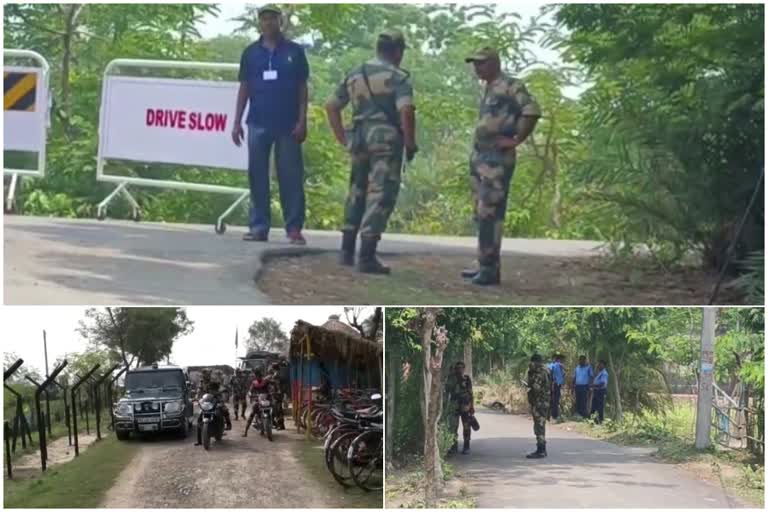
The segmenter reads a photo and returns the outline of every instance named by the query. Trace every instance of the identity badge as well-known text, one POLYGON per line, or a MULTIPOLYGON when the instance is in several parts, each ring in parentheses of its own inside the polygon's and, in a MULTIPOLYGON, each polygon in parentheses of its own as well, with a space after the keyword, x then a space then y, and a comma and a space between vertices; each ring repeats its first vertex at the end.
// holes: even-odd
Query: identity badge
POLYGON ((265 70, 263 73, 263 80, 268 81, 272 80, 276 80, 278 78, 278 74, 277 70, 265 70))

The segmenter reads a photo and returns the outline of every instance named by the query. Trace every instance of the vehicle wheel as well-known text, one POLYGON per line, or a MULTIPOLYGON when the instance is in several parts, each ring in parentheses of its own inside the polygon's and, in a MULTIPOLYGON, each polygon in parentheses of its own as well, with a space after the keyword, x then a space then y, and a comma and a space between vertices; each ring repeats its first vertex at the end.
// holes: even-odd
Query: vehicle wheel
POLYGON ((272 428, 272 418, 268 418, 264 420, 265 426, 265 433, 267 438, 270 442, 273 441, 272 428))
POLYGON ((383 485, 382 441, 381 432, 369 431, 359 435, 353 440, 348 449, 347 456, 347 461, 352 479, 358 487, 366 491, 382 490, 383 485))
POLYGON ((116 438, 121 441, 125 441, 130 439, 130 432, 126 431, 124 431, 116 430, 115 435, 116 433, 116 438))
POLYGON ((354 486, 347 463, 347 454, 348 448, 353 440, 360 434, 356 430, 345 434, 341 436, 335 441, 331 447, 329 470, 336 481, 344 487, 350 487, 354 486))
POLYGON ((227 228, 226 224, 224 222, 220 223, 215 224, 215 232, 220 235, 225 233, 227 228))
POLYGON ((210 445, 209 424, 207 423, 203 423, 202 428, 202 438, 203 446, 205 450, 209 450, 210 449, 210 445))

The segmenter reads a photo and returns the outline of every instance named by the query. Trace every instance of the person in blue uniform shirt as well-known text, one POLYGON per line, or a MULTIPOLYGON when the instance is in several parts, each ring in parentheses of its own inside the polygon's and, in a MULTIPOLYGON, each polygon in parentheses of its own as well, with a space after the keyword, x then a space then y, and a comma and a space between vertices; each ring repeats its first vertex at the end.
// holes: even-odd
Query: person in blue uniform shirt
POLYGON ((251 200, 249 230, 242 239, 249 241, 267 242, 271 223, 270 198, 270 154, 274 146, 280 200, 288 239, 290 243, 302 245, 306 243, 302 233, 305 217, 304 165, 301 147, 307 136, 307 115, 309 66, 303 46, 286 38, 281 31, 282 12, 275 5, 264 5, 258 12, 260 39, 247 47, 242 54, 239 73, 240 88, 238 93, 232 139, 238 147, 246 140, 248 149, 248 170, 251 200), (247 138, 241 124, 247 103, 248 111, 246 122, 248 129, 247 138))
POLYGON ((573 386, 576 400, 576 412, 585 419, 589 416, 587 408, 587 404, 589 388, 593 378, 594 374, 592 367, 587 361, 586 355, 579 356, 578 364, 574 370, 573 386))
POLYGON ((597 369, 597 373, 592 384, 593 396, 590 417, 595 415, 595 422, 600 425, 604 419, 604 409, 608 383, 608 373, 605 362, 601 360, 598 362, 597 369))
POLYGON ((550 372, 552 385, 551 394, 551 418, 555 421, 559 416, 559 405, 561 394, 561 389, 564 383, 565 371, 562 362, 562 356, 558 354, 554 354, 552 362, 547 366, 550 372))

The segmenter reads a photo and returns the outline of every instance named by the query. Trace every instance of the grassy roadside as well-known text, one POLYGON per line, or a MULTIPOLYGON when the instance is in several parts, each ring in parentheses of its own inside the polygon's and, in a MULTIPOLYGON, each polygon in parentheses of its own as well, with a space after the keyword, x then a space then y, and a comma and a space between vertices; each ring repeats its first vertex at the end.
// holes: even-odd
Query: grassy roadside
MULTIPOLYGON (((387 469, 386 475, 385 498, 385 508, 425 508, 424 495, 424 472, 421 464, 416 462, 401 469, 387 469)), ((470 495, 467 487, 457 477, 451 464, 443 463, 445 485, 434 508, 458 509, 471 508, 476 508, 476 499, 470 495)))
MULTIPOLYGON (((38 434, 36 430, 32 432, 33 445, 27 444, 26 448, 21 448, 21 437, 17 438, 17 444, 16 451, 11 453, 11 460, 15 461, 26 455, 38 452, 38 434)), ((62 423, 52 424, 50 436, 46 430, 46 438, 48 443, 68 435, 66 424, 62 423)), ((84 421, 78 423, 78 431, 81 436, 87 433, 84 421)), ((110 433, 107 429, 109 423, 108 419, 102 421, 102 435, 106 435, 110 433)), ((90 428, 90 433, 95 433, 95 426, 92 421, 90 428)), ((3 462, 5 462, 5 446, 3 443, 3 462)))
POLYGON ((93 508, 97 507, 122 470, 131 460, 138 448, 133 444, 119 442, 112 436, 108 436, 101 441, 93 445, 78 457, 70 462, 53 467, 42 476, 34 478, 4 481, 4 508, 93 508))
POLYGON ((333 494, 339 502, 337 506, 341 508, 372 508, 381 509, 383 505, 382 492, 366 492, 357 487, 345 488, 339 485, 325 466, 323 448, 321 442, 303 441, 298 441, 295 451, 297 457, 310 475, 324 487, 334 490, 333 494))
POLYGON ((591 437, 622 445, 632 446, 655 447, 658 451, 653 455, 662 461, 677 465, 701 479, 720 486, 729 493, 738 497, 750 505, 764 507, 764 479, 765 475, 764 460, 742 450, 729 450, 721 448, 717 444, 706 450, 695 449, 692 427, 695 413, 691 404, 678 404, 665 413, 626 414, 623 424, 619 425, 608 420, 602 425, 598 426, 590 422, 569 420, 559 424, 560 428, 573 429, 591 437))

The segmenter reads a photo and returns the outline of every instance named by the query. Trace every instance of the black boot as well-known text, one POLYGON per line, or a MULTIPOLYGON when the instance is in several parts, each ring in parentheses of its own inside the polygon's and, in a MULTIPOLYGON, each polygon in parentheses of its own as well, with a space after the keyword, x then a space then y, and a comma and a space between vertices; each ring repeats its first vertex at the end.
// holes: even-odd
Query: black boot
POLYGON ((543 458, 547 456, 546 450, 545 443, 537 443, 537 447, 536 451, 531 453, 526 456, 526 458, 533 459, 543 458))
POLYGON ((448 452, 448 455, 456 454, 458 451, 458 443, 456 440, 452 445, 448 452))
POLYGON ((197 441, 194 445, 194 446, 198 446, 202 444, 202 435, 200 425, 198 425, 197 429, 196 427, 197 434, 196 432, 197 441))
POLYGON ((473 277, 471 282, 476 285, 486 286, 489 285, 498 285, 500 282, 500 266, 498 264, 490 266, 484 265, 479 267, 477 274, 473 277))
POLYGON ((358 270, 363 273, 380 274, 390 274, 390 268, 381 263, 376 256, 376 248, 379 240, 375 238, 363 238, 362 237, 358 263, 358 270))
POLYGON ((465 455, 470 453, 470 440, 468 439, 464 439, 462 454, 466 454, 465 455))
POLYGON ((341 249, 338 260, 340 265, 349 266, 354 266, 355 260, 355 250, 357 235, 357 231, 342 231, 343 236, 341 249))

